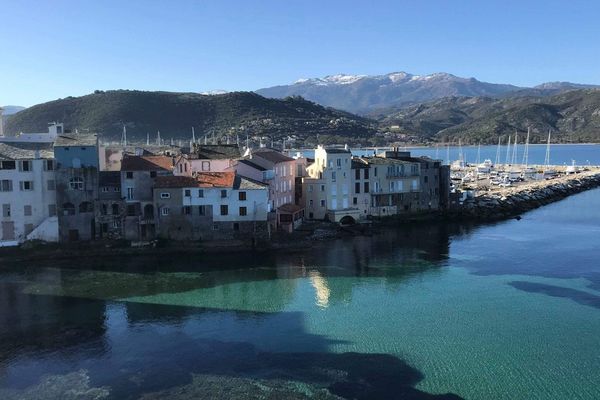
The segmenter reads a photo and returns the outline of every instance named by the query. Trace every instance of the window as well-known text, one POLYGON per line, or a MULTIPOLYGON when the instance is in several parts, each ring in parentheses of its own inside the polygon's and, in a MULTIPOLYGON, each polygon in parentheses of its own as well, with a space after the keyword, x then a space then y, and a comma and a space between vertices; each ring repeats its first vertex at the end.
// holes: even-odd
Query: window
POLYGON ((361 183, 357 182, 355 184, 355 193, 358 194, 360 193, 360 184, 361 183))
POLYGON ((134 198, 134 188, 132 187, 128 187, 127 190, 127 200, 133 200, 134 198))
POLYGON ((47 183, 47 190, 52 191, 54 191, 56 189, 55 180, 48 180, 47 183))
POLYGON ((424 183, 428 183, 428 176, 424 176, 424 183))
POLYGON ((355 172, 355 179, 359 180, 360 178, 360 169, 356 169, 355 172))
POLYGON ((353 197, 353 204, 356 205, 358 204, 358 201, 357 197, 353 197))
MULTIPOLYGON (((364 193, 369 193, 369 182, 364 182, 364 193)), ((367 171, 369 170, 364 170, 367 171)))
POLYGON ((321 207, 325 207, 325 200, 320 200, 320 205, 321 207))
POLYGON ((221 198, 226 198, 227 196, 227 190, 221 190, 221 198))
POLYGON ((48 205, 48 213, 50 217, 55 216, 56 216, 56 206, 55 204, 52 204, 48 205))
POLYGON ((240 201, 245 201, 247 199, 246 196, 246 192, 239 192, 238 197, 240 201))
POLYGON ((312 207, 313 205, 313 200, 311 200, 313 199, 309 200, 309 206, 312 207))
POLYGON ((150 176, 151 178, 155 178, 157 176, 157 172, 155 171, 150 171, 150 176))
POLYGON ((233 230, 235 231, 239 231, 239 223, 235 222, 234 224, 233 222, 233 230))
POLYGON ((169 192, 163 192, 161 193, 160 194, 160 198, 163 199, 169 199, 171 196, 169 192))
POLYGON ((228 205, 221 205, 220 208, 220 215, 228 215, 228 205))
POLYGON ((320 188, 322 193, 323 192, 325 191, 325 185, 321 185, 320 188))
POLYGON ((203 198, 204 197, 204 193, 203 189, 199 189, 198 192, 198 196, 199 198, 203 198))
POLYGON ((168 216, 170 212, 170 209, 168 207, 165 207, 161 208, 161 215, 166 216, 168 216))
POLYGON ((85 201, 79 204, 79 213, 82 213, 93 212, 93 204, 90 202, 85 201))
POLYGON ((120 213, 119 210, 119 205, 115 203, 111 206, 112 215, 118 215, 120 213))
POLYGON ((199 206, 199 215, 202 216, 206 215, 206 212, 205 207, 206 206, 203 205, 199 206))
POLYGON ((114 187, 114 192, 120 192, 121 190, 121 188, 119 187, 114 187))
POLYGON ((109 192, 109 187, 102 187, 101 191, 103 192, 101 193, 105 193, 109 192))
POLYGON ((54 161, 52 160, 45 160, 44 165, 45 170, 50 171, 54 170, 54 161))
POLYGON ((336 164, 338 168, 341 167, 341 159, 339 158, 337 159, 336 160, 336 164))
POLYGON ((15 161, 0 161, 0 170, 14 170, 16 169, 16 165, 15 161))
POLYGON ((0 182, 0 192, 9 192, 13 190, 12 181, 13 180, 3 180, 1 181, 0 182))
POLYGON ((202 171, 210 171, 210 162, 208 161, 202 161, 201 168, 202 171))
POLYGON ((126 179, 133 179, 133 172, 126 172, 126 179))
POLYGON ((336 173, 337 172, 333 171, 331 177, 332 177, 332 181, 336 182, 334 181, 336 181, 336 173))
POLYGON ((32 169, 32 162, 28 160, 25 160, 20 162, 20 171, 31 171, 32 169))
POLYGON ((310 185, 308 187, 308 192, 313 192, 313 187, 314 186, 310 185))
POLYGON ((219 227, 218 223, 214 223, 213 226, 213 230, 218 230, 219 228, 219 227))
MULTIPOLYGON (((136 216, 137 214, 136 210, 136 206, 133 204, 127 206, 127 216, 136 216)), ((114 212, 114 209, 113 210, 114 212)))
POLYGON ((3 204, 3 217, 10 217, 11 215, 11 208, 10 204, 3 204))
POLYGON ((191 214, 191 210, 192 210, 191 206, 184 206, 182 210, 182 213, 185 215, 189 215, 191 214))
POLYGON ((239 210, 239 215, 242 216, 246 216, 247 214, 247 207, 240 207, 239 210))
POLYGON ((108 211, 108 208, 106 204, 102 204, 101 207, 101 215, 107 215, 108 211))
POLYGON ((24 208, 24 216, 31 216, 32 214, 32 206, 30 205, 25 205, 24 208))
POLYGON ((33 190, 33 181, 21 181, 20 184, 20 190, 23 191, 29 191, 33 190))
POLYGON ((69 186, 71 190, 84 190, 84 182, 83 178, 79 177, 74 177, 69 179, 69 186))
MULTIPOLYGON (((364 169, 364 179, 369 179, 369 169, 364 169)), ((377 168, 375 168, 375 176, 377 176, 376 172, 377 170, 377 168)))
POLYGON ((189 189, 185 189, 184 192, 184 196, 187 197, 191 197, 191 190, 189 189))
POLYGON ((71 203, 64 203, 62 207, 63 209, 63 215, 67 216, 71 215, 75 215, 75 206, 71 203))

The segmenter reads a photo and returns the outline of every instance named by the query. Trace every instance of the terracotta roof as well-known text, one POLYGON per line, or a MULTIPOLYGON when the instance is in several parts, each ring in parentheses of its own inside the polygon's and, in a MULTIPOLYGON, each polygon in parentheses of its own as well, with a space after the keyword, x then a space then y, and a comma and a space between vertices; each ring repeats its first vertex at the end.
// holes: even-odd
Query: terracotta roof
POLYGON ((173 161, 172 157, 164 156, 133 156, 125 155, 121 163, 121 171, 153 171, 164 170, 171 171, 173 168, 173 161))
POLYGON ((198 183, 198 187, 233 187, 235 178, 235 172, 204 172, 202 173, 197 173, 195 177, 198 183))
POLYGON ((157 176, 155 180, 154 188, 176 188, 193 187, 197 187, 198 183, 194 178, 187 176, 157 176))
POLYGON ((260 189, 266 189, 269 185, 265 183, 261 182, 245 177, 239 176, 239 175, 235 177, 234 186, 233 184, 234 189, 243 189, 247 190, 260 189))

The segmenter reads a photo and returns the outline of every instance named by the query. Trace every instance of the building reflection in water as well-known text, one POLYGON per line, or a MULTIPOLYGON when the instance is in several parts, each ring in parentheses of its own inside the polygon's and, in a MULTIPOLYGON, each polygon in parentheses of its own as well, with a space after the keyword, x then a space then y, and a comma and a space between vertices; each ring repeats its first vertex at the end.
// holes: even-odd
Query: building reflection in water
POLYGON ((330 290, 326 278, 320 275, 319 271, 314 270, 309 272, 309 276, 311 284, 315 290, 316 305, 322 308, 327 308, 329 305, 330 290))

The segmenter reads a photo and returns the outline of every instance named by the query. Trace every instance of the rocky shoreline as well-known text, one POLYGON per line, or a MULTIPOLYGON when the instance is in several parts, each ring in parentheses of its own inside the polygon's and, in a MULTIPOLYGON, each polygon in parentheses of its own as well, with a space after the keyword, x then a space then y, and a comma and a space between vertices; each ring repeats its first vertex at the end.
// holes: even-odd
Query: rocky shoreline
POLYGON ((481 192, 474 197, 465 201, 460 209, 450 213, 451 219, 485 221, 500 220, 513 217, 525 212, 562 199, 571 195, 595 188, 600 187, 600 173, 594 173, 574 175, 540 183, 536 185, 511 188, 497 192, 481 192))

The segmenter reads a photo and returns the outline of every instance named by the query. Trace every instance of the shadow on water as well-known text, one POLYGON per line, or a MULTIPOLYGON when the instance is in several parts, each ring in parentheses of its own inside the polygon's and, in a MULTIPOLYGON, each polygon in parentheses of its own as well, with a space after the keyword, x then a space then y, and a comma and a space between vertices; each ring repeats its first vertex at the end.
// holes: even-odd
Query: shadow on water
POLYGON ((423 377, 421 373, 399 358, 387 354, 333 353, 329 351, 330 346, 340 342, 305 331, 303 312, 255 312, 93 300, 22 293, 18 285, 6 285, 1 288, 13 299, 11 307, 1 310, 5 323, 0 333, 0 399, 34 398, 61 399, 75 389, 83 393, 77 399, 200 398, 299 398, 397 399, 458 399, 453 395, 433 395, 417 390, 415 386, 423 377), (227 391, 232 378, 240 397, 229 396, 227 391), (254 393, 258 386, 271 395, 254 393))
POLYGON ((526 281, 513 281, 508 284, 520 290, 532 293, 539 293, 554 297, 569 299, 579 304, 594 307, 600 309, 600 296, 592 294, 591 293, 575 289, 558 286, 526 281))

